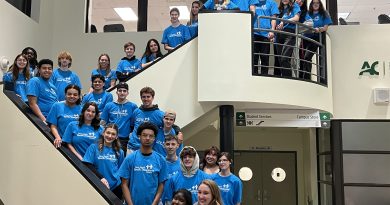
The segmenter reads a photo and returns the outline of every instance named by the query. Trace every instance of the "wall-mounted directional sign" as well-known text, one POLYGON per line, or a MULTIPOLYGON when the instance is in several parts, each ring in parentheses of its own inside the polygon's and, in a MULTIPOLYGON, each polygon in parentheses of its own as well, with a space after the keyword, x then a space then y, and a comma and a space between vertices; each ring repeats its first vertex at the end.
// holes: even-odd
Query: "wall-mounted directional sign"
MULTIPOLYGON (((322 127, 320 117, 319 111, 315 110, 262 110, 250 110, 240 111, 236 112, 236 126, 259 127, 322 127)), ((330 114, 329 114, 323 117, 330 120, 330 114)))

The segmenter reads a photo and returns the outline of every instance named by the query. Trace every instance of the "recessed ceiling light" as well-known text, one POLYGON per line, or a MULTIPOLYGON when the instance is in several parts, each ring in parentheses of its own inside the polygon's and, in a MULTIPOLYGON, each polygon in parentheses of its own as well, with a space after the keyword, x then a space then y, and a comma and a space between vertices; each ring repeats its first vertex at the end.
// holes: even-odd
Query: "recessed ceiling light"
POLYGON ((187 6, 169 6, 170 10, 173 8, 175 8, 179 9, 180 14, 179 19, 179 20, 186 19, 186 20, 190 19, 190 15, 189 10, 187 6))
POLYGON ((123 8, 114 8, 115 12, 120 16, 123 21, 137 21, 138 19, 137 15, 136 15, 132 9, 133 8, 125 7, 123 8))

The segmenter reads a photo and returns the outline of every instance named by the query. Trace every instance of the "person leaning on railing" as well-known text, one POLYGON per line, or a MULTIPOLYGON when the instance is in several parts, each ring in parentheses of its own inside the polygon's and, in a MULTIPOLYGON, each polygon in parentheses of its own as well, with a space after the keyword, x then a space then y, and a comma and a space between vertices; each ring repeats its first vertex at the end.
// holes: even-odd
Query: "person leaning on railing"
MULTIPOLYGON (((308 14, 313 20, 314 25, 315 33, 309 33, 304 35, 318 42, 320 38, 320 34, 327 31, 328 26, 332 24, 332 21, 327 11, 325 10, 321 0, 312 0, 309 6, 309 10, 308 14)), ((299 72, 299 77, 303 79, 311 79, 312 58, 316 51, 319 46, 311 41, 303 40, 302 45, 304 54, 303 55, 303 61, 302 61, 300 70, 304 72, 299 72)))
POLYGON ((212 10, 224 10, 239 9, 238 5, 237 5, 233 2, 229 0, 207 0, 203 6, 205 9, 212 10))
POLYGON ((274 32, 261 31, 257 29, 270 29, 275 30, 276 26, 276 20, 272 20, 268 18, 259 18, 259 16, 276 17, 279 13, 278 6, 274 0, 259 0, 251 9, 254 13, 254 28, 256 29, 254 32, 254 53, 256 53, 253 58, 253 74, 258 76, 259 66, 258 68, 259 61, 259 57, 261 61, 261 75, 268 75, 269 65, 269 60, 270 46, 269 42, 274 42, 274 32))
MULTIPOLYGON (((276 29, 285 32, 291 33, 291 35, 284 34, 278 33, 276 37, 276 52, 278 56, 275 59, 276 63, 275 64, 274 75, 287 77, 291 77, 292 75, 291 58, 294 48, 296 44, 296 39, 294 35, 296 25, 292 23, 282 21, 278 21, 276 29)), ((278 17, 284 20, 288 20, 293 21, 298 23, 300 15, 300 10, 299 5, 295 4, 293 0, 281 0, 278 8, 280 13, 278 17)))

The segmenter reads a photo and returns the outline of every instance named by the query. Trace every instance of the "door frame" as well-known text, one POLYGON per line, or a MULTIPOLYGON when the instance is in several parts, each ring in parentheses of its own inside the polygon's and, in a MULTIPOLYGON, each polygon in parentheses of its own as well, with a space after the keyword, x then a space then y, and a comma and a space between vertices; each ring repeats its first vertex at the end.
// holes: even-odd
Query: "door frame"
MULTIPOLYGON (((294 154, 295 158, 295 184, 296 194, 295 192, 296 198, 296 204, 298 205, 298 174, 297 165, 298 167, 297 160, 297 151, 276 151, 270 150, 272 151, 260 150, 233 150, 233 156, 237 153, 290 153, 294 154)), ((232 167, 233 173, 237 175, 238 177, 238 174, 234 173, 234 169, 235 167, 234 162, 233 160, 233 165, 232 167)), ((234 156, 233 159, 234 161, 234 156)))

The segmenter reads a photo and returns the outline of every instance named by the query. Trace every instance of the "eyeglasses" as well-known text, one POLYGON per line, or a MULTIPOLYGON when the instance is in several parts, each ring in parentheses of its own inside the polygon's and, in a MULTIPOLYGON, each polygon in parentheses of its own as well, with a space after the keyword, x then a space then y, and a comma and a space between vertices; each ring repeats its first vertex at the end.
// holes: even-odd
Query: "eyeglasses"
POLYGON ((17 62, 27 62, 27 60, 25 59, 17 59, 17 62))

